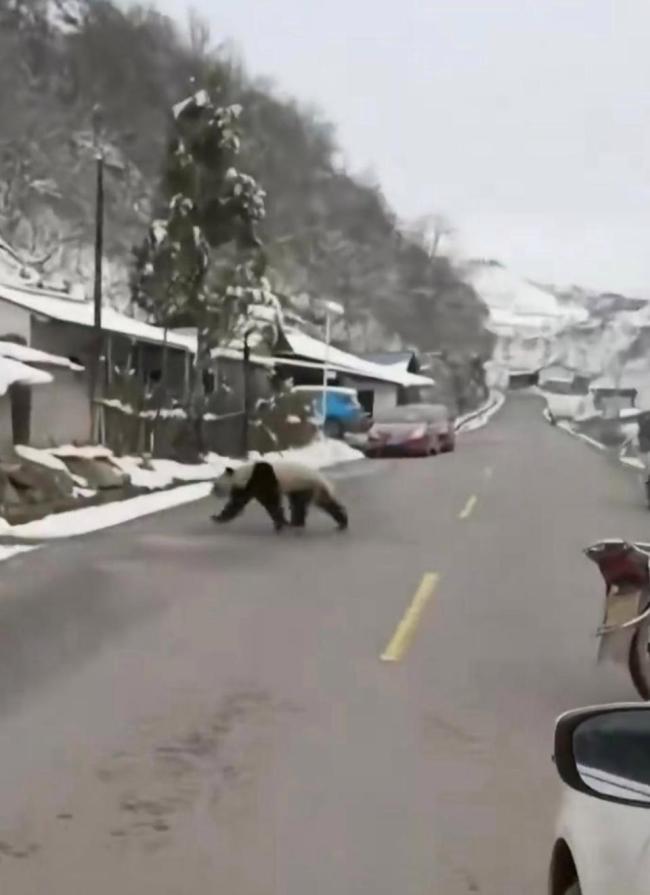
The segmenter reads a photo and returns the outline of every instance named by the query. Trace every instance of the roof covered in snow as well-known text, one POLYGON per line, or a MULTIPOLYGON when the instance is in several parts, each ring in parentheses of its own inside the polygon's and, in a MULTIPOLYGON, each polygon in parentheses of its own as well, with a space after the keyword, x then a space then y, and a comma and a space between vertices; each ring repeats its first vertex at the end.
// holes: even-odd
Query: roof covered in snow
MULTIPOLYGON (((240 348, 229 346, 218 346, 210 352, 213 359, 219 359, 239 361, 243 361, 243 352, 240 348)), ((249 362, 254 365, 272 367, 276 364, 273 357, 251 353, 249 357, 249 362)))
POLYGON ((33 364, 66 368, 76 371, 82 371, 84 368, 65 357, 56 355, 13 342, 0 340, 0 357, 8 358, 29 364, 33 364))
POLYGON ((417 368, 418 362, 415 352, 411 351, 395 351, 393 352, 384 352, 368 353, 361 355, 362 359, 388 366, 398 365, 407 371, 411 364, 417 368))
POLYGON ((0 396, 5 394, 11 385, 15 383, 27 385, 33 385, 46 384, 52 382, 53 378, 49 373, 8 358, 0 357, 0 396))
POLYGON ((407 372, 400 363, 388 365, 373 362, 331 346, 306 334, 298 330, 284 329, 284 335, 294 355, 323 364, 327 361, 330 366, 335 367, 341 371, 367 379, 383 381, 406 387, 429 386, 435 383, 431 378, 407 372))
POLYGON ((625 392, 632 392, 638 389, 640 377, 635 375, 627 374, 617 377, 607 374, 591 382, 590 387, 590 391, 625 392))
MULTIPOLYGON (((0 284, 0 301, 5 301, 39 315, 55 320, 87 327, 94 326, 94 311, 92 303, 75 300, 63 293, 0 284)), ((160 344, 164 343, 164 332, 162 328, 135 319, 105 306, 102 310, 102 326, 104 330, 148 343, 160 344)), ((169 331, 167 342, 170 347, 192 351, 196 351, 196 337, 176 333, 169 331)))
POLYGON ((569 383, 573 382, 576 377, 576 372, 572 368, 557 364, 542 369, 539 373, 539 380, 540 384, 548 382, 564 382, 569 383))

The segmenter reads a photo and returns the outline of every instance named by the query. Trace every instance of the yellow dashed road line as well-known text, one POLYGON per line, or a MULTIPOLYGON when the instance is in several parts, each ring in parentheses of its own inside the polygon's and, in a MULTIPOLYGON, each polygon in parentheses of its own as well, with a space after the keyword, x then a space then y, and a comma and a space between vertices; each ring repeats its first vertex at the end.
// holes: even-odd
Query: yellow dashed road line
POLYGON ((393 636, 380 659, 385 662, 398 662, 404 657, 412 640, 425 607, 433 595, 440 577, 435 573, 430 572, 424 575, 410 605, 395 631, 393 636))
POLYGON ((458 518, 461 520, 465 520, 471 515, 475 508, 478 501, 477 495, 472 495, 468 500, 466 504, 460 513, 458 518))

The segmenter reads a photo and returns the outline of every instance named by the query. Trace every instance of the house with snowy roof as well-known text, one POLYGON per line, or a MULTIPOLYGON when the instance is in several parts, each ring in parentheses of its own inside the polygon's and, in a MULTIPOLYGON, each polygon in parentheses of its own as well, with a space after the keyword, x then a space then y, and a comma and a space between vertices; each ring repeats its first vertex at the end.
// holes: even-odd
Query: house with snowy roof
MULTIPOLYGON (((26 408, 18 414, 22 422, 15 422, 17 412, 5 411, 4 432, 10 431, 7 420, 12 417, 12 441, 27 439, 36 446, 87 440, 90 432, 89 375, 95 349, 93 305, 78 294, 45 288, 36 282, 0 282, 0 341, 21 342, 23 347, 61 359, 43 396, 36 389, 31 397, 28 423, 24 419, 26 408)), ((364 358, 330 345, 294 326, 281 327, 273 356, 266 356, 259 346, 252 348, 249 384, 252 399, 269 396, 273 375, 298 385, 321 384, 326 365, 331 383, 356 389, 370 410, 394 406, 434 383, 432 379, 412 370, 412 358, 398 358, 395 363, 364 358)), ((109 386, 116 369, 132 369, 145 387, 160 379, 163 351, 167 352, 167 385, 172 398, 185 398, 189 391, 197 338, 194 330, 165 330, 104 306, 102 313, 104 383, 109 386)), ((227 396, 227 411, 243 407, 243 355, 241 342, 213 351, 213 372, 205 379, 208 395, 220 390, 227 396)), ((12 390, 13 395, 27 394, 19 388, 12 390)))
POLYGON ((320 385, 323 380, 323 368, 327 365, 330 384, 356 389, 361 403, 369 413, 389 409, 408 400, 417 400, 420 390, 435 385, 433 378, 408 371, 408 362, 383 363, 351 353, 325 343, 297 329, 284 328, 273 358, 277 373, 286 378, 291 378, 296 385, 320 385))
POLYGON ((610 374, 606 374, 596 379, 590 384, 589 391, 592 396, 596 409, 606 416, 618 417, 621 411, 635 408, 639 391, 639 382, 636 376, 625 373, 615 377, 610 374))
MULTIPOLYGON (((367 356, 363 357, 333 346, 295 327, 283 326, 272 356, 253 351, 250 358, 253 369, 271 371, 280 379, 292 381, 294 385, 322 385, 325 367, 327 367, 329 384, 356 389, 366 410, 386 409, 403 402, 406 394, 415 400, 419 391, 435 385, 433 378, 409 371, 410 357, 397 359, 394 363, 373 360, 367 356)), ((241 345, 233 343, 216 349, 212 353, 217 382, 227 382, 237 396, 243 394, 242 357, 241 345)), ((262 390, 264 377, 253 372, 256 382, 262 390)))
POLYGON ((47 445, 59 439, 64 440, 68 425, 73 422, 68 419, 69 405, 55 401, 52 385, 57 377, 78 377, 83 371, 82 367, 66 358, 31 348, 18 341, 0 340, 0 454, 8 453, 14 444, 34 444, 47 445))
MULTIPOLYGON (((54 369, 52 381, 46 390, 34 390, 31 400, 30 442, 36 446, 71 441, 87 441, 90 430, 90 390, 88 373, 95 348, 93 305, 81 296, 38 286, 32 283, 0 283, 0 342, 9 341, 62 360, 54 369)), ((103 375, 108 384, 117 369, 132 369, 143 384, 154 382, 160 377, 164 344, 168 353, 168 379, 172 391, 182 392, 187 388, 196 341, 194 337, 169 332, 166 336, 162 329, 128 316, 106 306, 102 312, 103 346, 104 352, 103 375)), ((25 437, 25 422, 16 424, 20 432, 12 434, 15 442, 25 437)), ((2 429, 7 431, 6 418, 2 429)))
POLYGON ((559 394, 567 394, 582 395, 587 394, 589 385, 589 377, 581 374, 575 368, 568 364, 559 362, 555 362, 544 367, 539 371, 538 384, 543 390, 559 394))

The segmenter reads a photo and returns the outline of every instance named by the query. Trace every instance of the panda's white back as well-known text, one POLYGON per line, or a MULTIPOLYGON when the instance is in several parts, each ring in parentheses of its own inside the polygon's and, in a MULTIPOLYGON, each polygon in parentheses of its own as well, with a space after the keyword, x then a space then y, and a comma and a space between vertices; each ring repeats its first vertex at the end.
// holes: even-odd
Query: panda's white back
POLYGON ((328 492, 332 491, 331 485, 318 471, 299 463, 292 461, 277 460, 271 463, 275 472, 282 490, 287 493, 293 491, 308 490, 316 486, 320 486, 328 492))

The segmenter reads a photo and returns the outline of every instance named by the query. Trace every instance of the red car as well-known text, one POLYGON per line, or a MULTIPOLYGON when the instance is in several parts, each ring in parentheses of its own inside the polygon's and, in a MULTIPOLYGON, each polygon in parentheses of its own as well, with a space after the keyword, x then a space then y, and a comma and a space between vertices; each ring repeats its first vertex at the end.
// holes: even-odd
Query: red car
POLYGON ((443 405, 412 404, 399 406, 376 413, 368 435, 366 450, 367 456, 382 456, 393 455, 422 456, 453 451, 455 447, 455 427, 447 408, 443 405))

